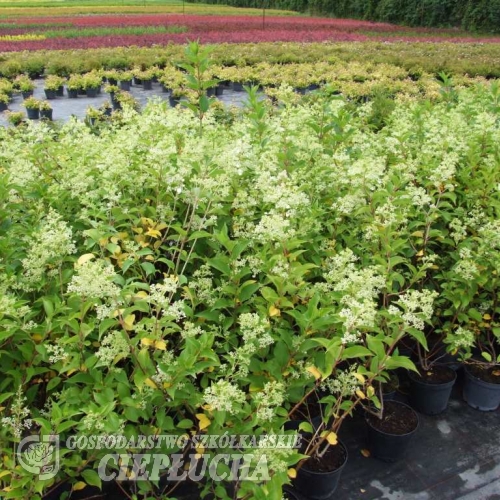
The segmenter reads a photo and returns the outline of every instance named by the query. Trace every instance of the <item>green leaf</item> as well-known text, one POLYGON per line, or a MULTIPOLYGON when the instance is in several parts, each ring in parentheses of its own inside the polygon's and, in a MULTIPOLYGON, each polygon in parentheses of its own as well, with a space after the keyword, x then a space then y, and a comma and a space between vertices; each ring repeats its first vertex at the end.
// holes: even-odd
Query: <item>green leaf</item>
POLYGON ((188 429, 192 428, 194 424, 193 424, 192 420, 188 419, 184 419, 177 423, 176 427, 182 429, 188 429))
POLYGON ((142 263, 141 264, 142 269, 143 268, 146 273, 146 276, 148 276, 152 275, 156 273, 156 269, 154 265, 152 263, 148 262, 144 262, 142 263))
POLYGON ((86 469, 81 472, 82 477, 88 485, 94 486, 100 488, 98 489, 102 489, 102 484, 101 479, 98 474, 95 470, 87 469, 86 469))
POLYGON ((491 362, 492 362, 492 357, 490 353, 486 352, 482 352, 481 355, 486 361, 491 362))
POLYGON ((342 358, 344 359, 361 358, 368 356, 373 356, 373 353, 367 348, 363 346, 352 346, 347 348, 346 348, 342 354, 342 358))

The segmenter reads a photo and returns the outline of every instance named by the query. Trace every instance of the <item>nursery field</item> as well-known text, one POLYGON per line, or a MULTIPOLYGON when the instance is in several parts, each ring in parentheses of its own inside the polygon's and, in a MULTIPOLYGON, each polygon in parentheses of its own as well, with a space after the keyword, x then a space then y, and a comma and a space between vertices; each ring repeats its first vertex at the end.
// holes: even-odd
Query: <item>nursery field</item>
POLYGON ((45 14, 41 17, 10 17, 0 24, 0 52, 11 51, 53 49, 69 49, 107 47, 164 45, 170 43, 184 43, 188 40, 197 39, 203 43, 294 42, 363 42, 371 40, 396 42, 450 42, 499 43, 500 37, 475 35, 453 30, 426 30, 417 28, 411 29, 383 23, 306 17, 279 17, 270 12, 264 20, 262 16, 220 15, 214 10, 213 15, 151 14, 89 15, 83 16, 67 15, 61 16, 45 14))

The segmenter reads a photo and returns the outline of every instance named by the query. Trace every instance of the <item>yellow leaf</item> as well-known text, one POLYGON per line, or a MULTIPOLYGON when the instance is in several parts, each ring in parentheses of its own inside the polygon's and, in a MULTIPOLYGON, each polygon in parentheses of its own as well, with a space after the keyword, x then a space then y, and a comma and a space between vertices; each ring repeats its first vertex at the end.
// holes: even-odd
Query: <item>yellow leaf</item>
POLYGON ((7 470, 3 470, 5 471, 1 471, 0 474, 0 478, 11 474, 11 471, 7 470))
POLYGON ((358 373, 353 373, 354 377, 362 384, 366 383, 365 382, 365 378, 362 374, 358 373))
POLYGON ((269 315, 272 317, 276 316, 280 316, 281 315, 281 311, 276 307, 273 305, 271 305, 269 309, 269 315))
POLYGON ((356 390, 356 395, 361 399, 366 399, 366 397, 364 393, 360 390, 358 390, 360 389, 356 390))
POLYGON ((32 335, 32 340, 33 338, 34 342, 39 343, 43 338, 44 337, 40 334, 36 333, 32 335))
POLYGON ((367 395, 368 397, 372 397, 375 393, 375 388, 374 390, 373 386, 369 386, 367 389, 367 395))
POLYGON ((80 481, 73 485, 73 491, 78 491, 83 489, 88 485, 85 482, 81 481, 80 481))
POLYGON ((487 314, 487 313, 483 315, 483 319, 487 321, 491 320, 492 319, 490 314, 487 314))
POLYGON ((314 366, 310 365, 312 366, 307 367, 306 370, 308 372, 312 374, 315 378, 317 380, 321 379, 321 374, 318 369, 314 366))
POLYGON ((141 344, 148 347, 152 346, 155 344, 155 340, 154 339, 146 338, 142 338, 141 340, 141 344))
POLYGON ((334 445, 338 444, 338 438, 336 433, 332 431, 327 434, 326 439, 330 445, 334 445))
POLYGON ((132 314, 125 317, 124 322, 124 328, 127 330, 132 330, 135 320, 135 316, 136 315, 132 314))
POLYGON ((135 294, 134 298, 139 299, 147 299, 148 297, 148 293, 144 291, 140 291, 135 294))
POLYGON ((419 251, 416 255, 417 257, 421 257, 424 256, 424 251, 423 249, 419 251))
POLYGON ((87 262, 95 258, 95 255, 91 253, 87 253, 79 257, 76 264, 76 267, 80 267, 84 265, 87 262))
POLYGON ((159 350, 166 350, 166 346, 167 344, 165 341, 161 340, 157 340, 154 345, 155 348, 159 350))
POLYGON ((371 455, 370 451, 366 449, 362 449, 361 452, 361 453, 365 458, 369 458, 371 455))
POLYGON ((287 472, 289 478, 294 479, 297 477, 297 473, 296 469, 292 468, 289 468, 287 472))
POLYGON ((161 232, 155 229, 151 228, 144 234, 146 235, 154 238, 158 238, 161 237, 161 232))
POLYGON ((196 417, 199 421, 199 429, 202 430, 210 426, 211 422, 209 418, 206 415, 202 413, 198 414, 196 414, 196 417))
POLYGON ((146 378, 144 382, 148 387, 155 389, 159 388, 158 387, 154 381, 150 378, 146 378))
POLYGON ((172 384, 168 382, 164 382, 163 385, 164 389, 167 389, 171 387, 172 385, 172 384))

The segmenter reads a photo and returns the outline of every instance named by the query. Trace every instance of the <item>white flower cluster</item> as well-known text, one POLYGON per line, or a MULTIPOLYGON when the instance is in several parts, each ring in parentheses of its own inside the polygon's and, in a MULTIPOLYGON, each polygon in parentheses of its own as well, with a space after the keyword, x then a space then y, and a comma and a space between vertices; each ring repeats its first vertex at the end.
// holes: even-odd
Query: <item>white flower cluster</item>
POLYGON ((258 405, 256 414, 258 419, 262 421, 272 421, 276 414, 275 409, 283 404, 285 397, 285 388, 283 383, 275 381, 272 381, 265 384, 262 392, 257 393, 255 400, 258 405))
POLYGON ((470 330, 466 329, 462 327, 458 327, 454 332, 447 335, 446 339, 449 344, 453 350, 469 349, 472 348, 475 342, 475 334, 470 330))
POLYGON ((90 260, 77 267, 76 271, 71 280, 67 288, 68 292, 76 294, 87 299, 99 299, 107 301, 112 301, 117 299, 120 292, 120 288, 112 282, 116 275, 114 268, 105 260, 99 259, 97 260, 90 260))
POLYGON ((321 383, 321 389, 340 398, 352 395, 360 388, 360 382, 355 376, 357 369, 357 365, 353 365, 347 370, 341 370, 337 371, 334 377, 328 378, 321 383))
POLYGON ((49 354, 49 363, 54 364, 60 361, 66 360, 69 356, 64 347, 58 344, 52 344, 48 343, 44 345, 46 349, 49 354))
POLYGON ((345 249, 329 259, 325 264, 327 271, 324 275, 331 290, 337 292, 343 292, 340 301, 342 308, 339 315, 343 321, 345 330, 342 342, 345 344, 358 341, 360 328, 368 328, 374 326, 377 314, 377 306, 376 299, 381 291, 385 286, 385 278, 379 274, 378 269, 372 266, 359 269, 356 264, 358 259, 350 249, 345 249))
POLYGON ((11 416, 7 417, 3 417, 1 421, 4 426, 9 427, 16 438, 20 438, 24 430, 32 428, 32 420, 28 418, 30 414, 30 410, 25 406, 27 399, 23 394, 22 386, 19 386, 14 400, 11 407, 11 416))
POLYGON ((197 297, 200 302, 204 302, 210 306, 214 304, 216 300, 216 291, 213 285, 213 275, 210 266, 207 264, 203 264, 200 268, 193 272, 193 277, 189 283, 189 287, 196 292, 197 297))
MULTIPOLYGON (((426 290, 421 291, 411 289, 399 297, 396 304, 402 308, 404 312, 401 316, 407 327, 412 327, 422 331, 425 326, 425 322, 431 319, 433 312, 433 306, 435 298, 439 295, 436 291, 426 290)), ((397 312, 395 307, 390 308, 390 312, 397 312)))
POLYGON ((204 394, 204 400, 212 409, 220 411, 225 411, 233 415, 239 412, 246 399, 245 393, 239 389, 237 385, 231 383, 225 380, 220 379, 215 383, 205 389, 204 394))
POLYGON ((39 229, 33 233, 28 242, 29 248, 28 254, 22 261, 24 271, 23 276, 25 283, 23 288, 27 290, 32 290, 35 285, 39 284, 46 273, 49 269, 54 269, 60 266, 65 257, 76 252, 76 248, 72 238, 73 238, 72 230, 62 218, 55 210, 51 209, 42 221, 39 229))
POLYGON ((152 284, 150 287, 149 299, 149 303, 154 307, 159 310, 163 310, 167 309, 170 305, 171 298, 178 288, 178 278, 174 276, 165 277, 163 283, 152 284))
POLYGON ((473 254, 469 248, 464 247, 459 250, 459 255, 461 260, 457 262, 453 269, 460 277, 467 281, 473 280, 479 273, 479 269, 477 265, 474 261, 474 257, 473 254))
POLYGON ((130 346, 122 332, 118 331, 110 331, 102 341, 98 351, 96 353, 96 357, 100 360, 100 364, 106 366, 112 366, 117 360, 128 357, 130 350, 130 346))

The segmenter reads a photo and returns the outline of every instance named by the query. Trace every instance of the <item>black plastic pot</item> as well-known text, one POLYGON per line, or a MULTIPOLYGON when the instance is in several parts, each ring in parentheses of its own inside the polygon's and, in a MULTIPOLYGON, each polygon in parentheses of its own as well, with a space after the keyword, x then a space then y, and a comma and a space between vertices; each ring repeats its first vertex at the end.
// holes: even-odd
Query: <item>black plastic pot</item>
POLYGON ((77 90, 77 94, 83 96, 87 95, 87 93, 86 89, 81 88, 77 90))
POLYGON ((111 86, 112 85, 116 86, 118 82, 116 79, 112 78, 108 78, 108 82, 111 86))
POLYGON ((496 384, 484 381, 471 374, 466 365, 465 370, 465 378, 463 390, 463 399, 473 408, 482 411, 495 411, 500 405, 500 384, 496 384))
POLYGON ((131 81, 129 80, 123 80, 125 81, 120 81, 120 88, 125 91, 130 91, 131 85, 131 81))
POLYGON ((142 80, 142 86, 144 90, 152 90, 152 80, 142 80))
POLYGON ((417 413, 406 404, 395 401, 389 401, 390 405, 400 405, 409 409, 414 413, 417 423, 413 430, 405 434, 390 434, 382 431, 372 426, 369 419, 367 419, 368 433, 368 447, 372 456, 386 462, 395 462, 403 458, 413 437, 419 426, 417 413))
POLYGON ((243 88, 243 84, 239 82, 232 82, 232 87, 233 91, 235 91, 240 92, 244 90, 243 88))
POLYGON ((76 89, 69 89, 67 90, 68 96, 68 98, 77 98, 78 96, 78 90, 76 89))
POLYGON ((44 89, 45 95, 48 100, 50 100, 55 99, 57 95, 57 91, 55 90, 48 89, 44 89))
POLYGON ((335 446, 340 446, 344 449, 345 455, 345 459, 342 465, 333 471, 327 472, 318 472, 307 469, 307 460, 298 471, 297 476, 293 483, 298 492, 306 496, 311 500, 329 500, 337 488, 341 475, 343 469, 348 459, 347 449, 341 441, 335 446))
POLYGON ((135 86, 136 85, 140 85, 142 84, 142 80, 136 77, 135 76, 133 80, 135 86))
POLYGON ((42 118, 52 121, 53 117, 53 110, 51 109, 47 110, 40 110, 40 118, 42 118))
POLYGON ((410 403, 412 407, 421 413, 428 415, 437 415, 446 410, 453 386, 457 376, 455 370, 443 366, 439 368, 448 370, 453 379, 448 383, 435 384, 427 382, 413 372, 409 372, 410 384, 410 403))
POLYGON ((98 97, 97 96, 98 92, 98 88, 87 88, 86 93, 87 93, 87 97, 92 98, 98 97))
POLYGON ((33 120, 35 120, 40 118, 40 113, 39 109, 33 109, 29 108, 27 109, 26 110, 28 119, 33 120))
POLYGON ((22 92, 22 95, 23 99, 26 99, 32 96, 34 91, 32 90, 28 91, 26 91, 22 92))
POLYGON ((169 103, 171 107, 173 107, 177 106, 180 102, 180 98, 176 97, 173 97, 171 94, 169 97, 169 103))
POLYGON ((285 487, 283 490, 283 495, 285 499, 292 500, 301 500, 301 496, 300 498, 297 493, 291 488, 289 487, 285 487))
POLYGON ((64 94, 64 86, 62 85, 57 89, 56 94, 57 96, 62 97, 64 94))
POLYGON ((224 87, 222 84, 220 84, 215 87, 215 95, 219 97, 223 95, 224 87))
POLYGON ((0 112, 6 111, 8 108, 6 103, 2 102, 0 102, 0 112))

